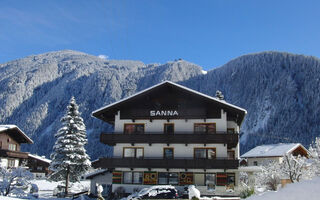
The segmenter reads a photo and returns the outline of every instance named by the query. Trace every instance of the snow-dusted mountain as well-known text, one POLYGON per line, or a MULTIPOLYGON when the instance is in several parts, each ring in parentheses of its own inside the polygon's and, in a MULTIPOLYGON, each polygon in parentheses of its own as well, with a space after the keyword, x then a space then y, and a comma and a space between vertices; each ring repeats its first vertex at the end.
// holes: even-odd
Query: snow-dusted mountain
POLYGON ((183 84, 210 95, 214 95, 217 89, 222 91, 227 101, 244 108, 247 109, 248 113, 242 126, 241 145, 241 152, 244 153, 257 145, 284 142, 294 143, 299 142, 303 144, 308 148, 315 136, 320 136, 320 60, 314 57, 276 52, 264 52, 242 56, 231 61, 219 68, 209 71, 207 75, 191 78, 183 84))
POLYGON ((248 114, 242 127, 241 148, 243 152, 258 144, 280 142, 302 142, 307 145, 312 138, 319 134, 320 119, 318 115, 320 107, 319 87, 320 67, 319 59, 305 56, 274 52, 267 52, 243 56, 235 59, 223 66, 204 73, 201 67, 183 60, 178 60, 164 64, 147 64, 137 61, 104 60, 98 57, 78 52, 66 50, 27 57, 0 65, 0 123, 16 124, 30 136, 36 143, 24 148, 34 153, 49 155, 54 141, 54 135, 60 126, 60 120, 72 95, 76 98, 86 124, 89 140, 88 151, 93 159, 109 153, 111 149, 99 142, 100 131, 112 131, 111 127, 97 119, 91 117, 91 112, 96 109, 160 82, 166 80, 174 81, 213 96, 217 89, 221 90, 229 102, 247 109, 248 114))
POLYGON ((112 130, 109 126, 99 120, 95 119, 90 115, 92 111, 140 90, 166 80, 170 80, 176 82, 186 80, 192 77, 202 74, 202 68, 194 64, 181 60, 166 63, 162 65, 158 64, 151 64, 147 65, 138 61, 105 60, 98 57, 74 51, 66 50, 27 57, 0 65, 0 123, 16 124, 33 139, 35 143, 24 148, 34 153, 49 155, 55 140, 53 136, 60 127, 60 119, 65 112, 68 103, 72 95, 75 96, 87 128, 89 143, 87 150, 93 159, 110 151, 106 145, 100 144, 99 137, 101 131, 108 131, 112 130))

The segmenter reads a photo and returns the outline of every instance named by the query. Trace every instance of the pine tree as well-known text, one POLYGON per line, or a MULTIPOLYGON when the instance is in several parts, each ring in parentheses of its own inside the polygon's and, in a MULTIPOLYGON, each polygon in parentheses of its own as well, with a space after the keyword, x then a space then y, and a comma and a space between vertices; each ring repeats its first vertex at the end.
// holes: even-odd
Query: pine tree
POLYGON ((72 97, 68 106, 66 114, 61 118, 62 126, 55 135, 56 140, 51 157, 52 161, 50 165, 50 168, 53 172, 50 177, 51 180, 57 181, 66 180, 66 191, 69 180, 73 182, 79 181, 81 176, 87 172, 91 165, 89 156, 88 156, 84 147, 87 143, 86 128, 78 110, 78 105, 77 105, 74 97, 72 97))

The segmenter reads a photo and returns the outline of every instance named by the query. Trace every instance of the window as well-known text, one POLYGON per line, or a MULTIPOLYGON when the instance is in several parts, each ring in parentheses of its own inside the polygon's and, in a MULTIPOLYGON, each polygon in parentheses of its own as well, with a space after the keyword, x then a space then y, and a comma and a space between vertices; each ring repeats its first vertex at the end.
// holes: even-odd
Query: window
POLYGON ((235 174, 233 173, 218 173, 217 176, 217 185, 222 186, 233 186, 234 188, 235 184, 235 174))
POLYGON ((123 175, 123 183, 126 184, 142 184, 142 179, 143 175, 142 172, 124 172, 123 175))
POLYGON ((228 173, 227 176, 227 185, 235 186, 235 174, 232 173, 228 173))
POLYGON ((215 159, 216 157, 216 149, 214 148, 194 148, 194 156, 195 158, 210 159, 215 159))
POLYGON ((206 174, 205 177, 205 181, 206 179, 205 183, 207 187, 207 189, 215 189, 216 181, 216 174, 206 174))
POLYGON ((124 147, 123 150, 123 157, 139 158, 143 158, 143 148, 141 147, 124 147))
POLYGON ((227 128, 227 133, 230 134, 234 134, 235 133, 235 129, 233 128, 227 128))
POLYGON ((133 183, 136 184, 142 184, 143 176, 142 172, 133 172, 133 183))
POLYGON ((144 124, 125 124, 124 127, 124 133, 127 134, 140 134, 144 133, 144 124))
POLYGON ((232 159, 231 160, 235 159, 235 151, 233 150, 229 150, 227 151, 228 157, 228 159, 232 159))
POLYGON ((9 147, 8 145, 9 150, 13 151, 17 151, 16 150, 17 145, 15 144, 10 144, 9 142, 9 147))
POLYGON ((173 134, 174 132, 174 124, 172 123, 168 123, 164 124, 164 133, 167 134, 173 134))
POLYGON ((124 172, 123 175, 123 183, 126 184, 131 184, 132 182, 132 172, 124 172))
POLYGON ((203 173, 195 173, 194 176, 194 181, 195 185, 200 186, 204 186, 205 181, 205 177, 203 173))
POLYGON ((174 149, 172 148, 164 148, 163 150, 164 154, 164 158, 167 159, 173 159, 174 157, 174 149))
POLYGON ((41 166, 37 166, 37 170, 43 170, 43 167, 41 166))
POLYGON ((255 160, 253 163, 254 166, 257 166, 258 164, 257 160, 256 162, 255 160))
POLYGON ((214 123, 195 123, 194 126, 194 132, 197 133, 216 133, 216 124, 214 123))
POLYGON ((163 172, 159 172, 158 175, 159 176, 158 179, 158 184, 163 185, 168 184, 173 185, 177 185, 179 184, 178 173, 171 173, 163 172))
POLYGON ((10 168, 15 167, 15 160, 13 159, 8 159, 8 167, 10 168))

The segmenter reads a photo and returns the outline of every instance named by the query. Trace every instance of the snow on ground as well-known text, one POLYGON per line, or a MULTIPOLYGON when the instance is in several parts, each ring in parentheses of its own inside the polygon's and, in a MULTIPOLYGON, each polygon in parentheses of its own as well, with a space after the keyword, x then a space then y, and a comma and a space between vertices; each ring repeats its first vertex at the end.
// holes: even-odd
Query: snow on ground
POLYGON ((274 192, 275 191, 270 191, 259 195, 255 195, 246 199, 247 200, 299 200, 319 200, 320 177, 317 177, 312 180, 299 182, 300 183, 289 184, 287 185, 283 188, 278 191, 274 192))
MULTIPOLYGON (((46 199, 54 198, 53 197, 53 191, 57 186, 58 185, 63 185, 63 183, 59 182, 53 182, 46 180, 34 180, 31 182, 35 184, 38 186, 39 190, 38 195, 39 193, 39 198, 46 199)), ((76 193, 87 190, 90 188, 90 181, 80 181, 82 182, 72 183, 72 185, 70 191, 72 193, 76 193)))

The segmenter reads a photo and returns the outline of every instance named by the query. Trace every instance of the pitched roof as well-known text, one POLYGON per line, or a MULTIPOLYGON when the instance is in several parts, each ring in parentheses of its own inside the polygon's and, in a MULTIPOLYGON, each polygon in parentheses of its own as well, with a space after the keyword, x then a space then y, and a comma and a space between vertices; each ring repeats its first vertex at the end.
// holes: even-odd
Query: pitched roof
POLYGON ((254 148, 242 155, 241 154, 241 158, 260 157, 281 157, 288 153, 292 152, 294 150, 298 147, 300 146, 301 147, 308 152, 307 149, 306 150, 304 146, 299 143, 281 143, 277 144, 271 144, 258 146, 254 148))
POLYGON ((20 129, 15 125, 0 125, 0 133, 2 132, 6 132, 17 140, 18 142, 23 143, 27 143, 31 144, 33 143, 32 139, 31 139, 20 129))
POLYGON ((51 160, 46 158, 45 156, 40 156, 32 154, 29 153, 28 156, 35 159, 40 160, 47 163, 51 163, 51 160))
POLYGON ((241 117, 241 121, 242 123, 244 117, 247 113, 248 112, 244 109, 229 103, 223 100, 220 100, 216 98, 202 93, 186 87, 170 81, 165 81, 160 83, 141 91, 135 94, 103 107, 92 112, 92 115, 97 118, 101 118, 101 114, 107 111, 113 110, 113 109, 118 107, 123 104, 131 100, 149 92, 156 88, 168 85, 177 88, 182 89, 183 91, 197 95, 223 106, 223 107, 231 109, 237 111, 241 117))
POLYGON ((107 172, 111 172, 107 169, 100 169, 96 170, 87 174, 86 174, 83 176, 85 180, 86 179, 90 179, 94 178, 94 177, 99 175, 102 174, 106 173, 107 172))

